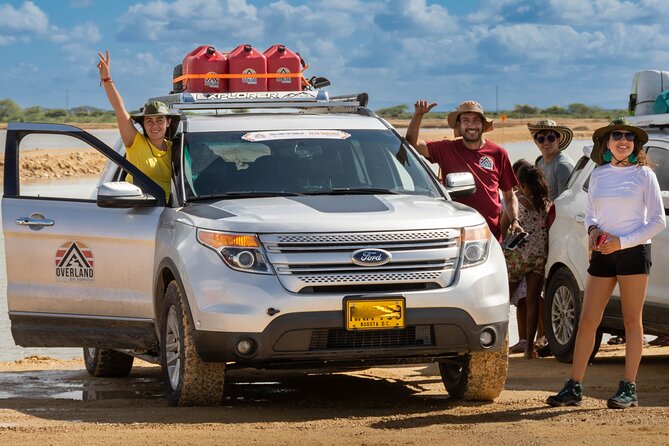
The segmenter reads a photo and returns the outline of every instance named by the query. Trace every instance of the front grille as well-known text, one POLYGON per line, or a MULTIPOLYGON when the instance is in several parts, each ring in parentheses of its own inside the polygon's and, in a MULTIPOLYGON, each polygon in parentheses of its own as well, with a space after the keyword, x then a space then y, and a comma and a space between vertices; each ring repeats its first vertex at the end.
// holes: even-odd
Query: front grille
POLYGON ((352 287, 367 286, 371 288, 386 285, 397 285, 406 290, 417 290, 448 286, 453 278, 459 258, 460 230, 454 229, 355 233, 262 234, 261 239, 269 260, 285 288, 295 293, 317 293, 337 286, 344 292, 352 287), (391 255, 391 261, 377 266, 363 266, 353 263, 352 254, 359 249, 382 249, 391 255))
POLYGON ((366 331, 351 331, 333 328, 327 329, 315 329, 312 334, 310 346, 310 350, 351 349, 373 349, 399 347, 414 346, 428 346, 432 345, 431 326, 410 326, 403 329, 372 330, 366 331))

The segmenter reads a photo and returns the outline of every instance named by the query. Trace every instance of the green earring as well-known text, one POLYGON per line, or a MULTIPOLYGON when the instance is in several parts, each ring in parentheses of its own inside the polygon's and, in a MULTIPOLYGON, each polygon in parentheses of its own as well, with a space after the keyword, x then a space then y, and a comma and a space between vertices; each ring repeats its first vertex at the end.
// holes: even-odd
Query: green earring
POLYGON ((611 162, 612 158, 612 153, 611 151, 607 149, 602 156, 603 160, 607 163, 611 162))
POLYGON ((632 164, 635 164, 637 162, 637 158, 635 154, 633 152, 628 158, 628 162, 632 164))

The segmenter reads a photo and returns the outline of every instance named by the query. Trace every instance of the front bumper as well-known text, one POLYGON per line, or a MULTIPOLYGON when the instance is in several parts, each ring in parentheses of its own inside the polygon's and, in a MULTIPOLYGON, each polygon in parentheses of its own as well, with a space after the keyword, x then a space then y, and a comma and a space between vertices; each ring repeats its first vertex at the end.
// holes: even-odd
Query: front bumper
POLYGON ((239 367, 274 368, 304 368, 329 366, 334 367, 433 362, 441 358, 451 357, 470 352, 500 350, 507 336, 508 320, 478 326, 467 312, 454 308, 407 308, 406 313, 406 329, 351 331, 344 330, 342 311, 329 311, 288 314, 276 317, 261 333, 194 331, 196 349, 203 360, 209 362, 230 362, 239 367), (237 343, 243 339, 251 340, 254 345, 253 351, 246 356, 237 352, 237 343), (489 347, 483 347, 479 339, 484 329, 493 335, 494 341, 489 347))

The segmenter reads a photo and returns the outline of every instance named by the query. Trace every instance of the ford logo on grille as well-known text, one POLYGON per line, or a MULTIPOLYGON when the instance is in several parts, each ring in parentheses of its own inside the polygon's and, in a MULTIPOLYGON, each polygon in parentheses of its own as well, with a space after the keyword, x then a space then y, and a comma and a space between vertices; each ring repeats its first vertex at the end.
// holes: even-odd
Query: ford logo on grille
POLYGON ((383 265, 387 263, 392 259, 392 254, 384 250, 378 249, 362 249, 356 251, 352 253, 352 262, 357 265, 364 266, 378 266, 383 265))

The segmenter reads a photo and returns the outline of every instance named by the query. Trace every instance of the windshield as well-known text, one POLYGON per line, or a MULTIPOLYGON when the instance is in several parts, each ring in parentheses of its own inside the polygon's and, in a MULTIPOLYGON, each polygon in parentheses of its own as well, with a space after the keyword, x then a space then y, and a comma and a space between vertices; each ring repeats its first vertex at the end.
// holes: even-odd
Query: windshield
POLYGON ((344 194, 376 193, 409 194, 441 197, 437 187, 417 158, 403 146, 401 141, 391 130, 279 130, 258 132, 212 132, 187 134, 184 146, 184 177, 187 200, 221 197, 232 198, 258 196, 300 194, 344 194))

